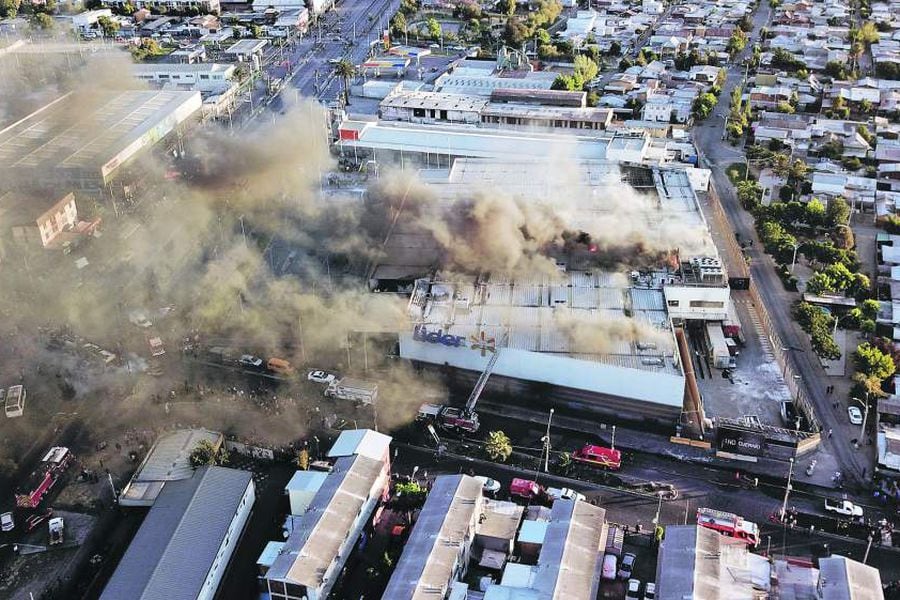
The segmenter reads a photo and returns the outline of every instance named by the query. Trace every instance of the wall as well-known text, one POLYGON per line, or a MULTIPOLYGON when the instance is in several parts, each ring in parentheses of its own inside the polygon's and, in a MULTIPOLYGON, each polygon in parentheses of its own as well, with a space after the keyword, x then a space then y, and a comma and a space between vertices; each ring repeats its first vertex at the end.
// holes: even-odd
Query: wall
POLYGON ((723 320, 727 318, 728 304, 730 297, 730 289, 726 287, 711 287, 666 285, 663 289, 669 315, 673 319, 723 320), (697 306, 702 303, 708 306, 697 306))
POLYGON ((233 518, 227 534, 221 545, 213 566, 208 574, 201 592, 198 596, 198 600, 212 600, 215 596, 233 553, 240 539, 251 513, 255 498, 255 486, 251 478, 251 480, 243 497, 242 502, 233 518))

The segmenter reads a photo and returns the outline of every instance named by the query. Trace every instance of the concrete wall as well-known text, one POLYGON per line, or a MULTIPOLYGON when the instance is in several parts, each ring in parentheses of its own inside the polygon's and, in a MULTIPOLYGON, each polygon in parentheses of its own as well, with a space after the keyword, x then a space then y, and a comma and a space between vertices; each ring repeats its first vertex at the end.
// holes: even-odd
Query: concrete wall
POLYGON ((667 310, 672 319, 724 320, 727 318, 728 305, 730 297, 730 289, 726 287, 697 287, 673 285, 666 285, 663 289, 667 304, 667 310))

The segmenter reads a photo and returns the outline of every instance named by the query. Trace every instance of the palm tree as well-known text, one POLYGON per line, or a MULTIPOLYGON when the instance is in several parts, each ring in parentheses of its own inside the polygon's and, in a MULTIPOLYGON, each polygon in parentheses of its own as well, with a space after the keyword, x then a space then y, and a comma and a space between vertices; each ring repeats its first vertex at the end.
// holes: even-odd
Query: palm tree
POLYGON ((350 79, 354 75, 356 70, 353 64, 345 58, 343 58, 335 65, 334 72, 335 76, 340 77, 342 82, 343 89, 342 91, 345 105, 349 105, 349 93, 350 79))

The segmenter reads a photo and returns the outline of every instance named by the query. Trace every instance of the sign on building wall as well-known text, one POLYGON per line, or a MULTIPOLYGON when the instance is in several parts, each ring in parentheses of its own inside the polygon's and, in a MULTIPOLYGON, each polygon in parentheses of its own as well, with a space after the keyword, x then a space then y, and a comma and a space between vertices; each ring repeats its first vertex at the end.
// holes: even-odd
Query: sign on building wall
POLYGON ((735 454, 758 457, 762 454, 765 440, 765 436, 761 434, 743 430, 721 427, 718 429, 717 442, 717 446, 719 450, 735 454))

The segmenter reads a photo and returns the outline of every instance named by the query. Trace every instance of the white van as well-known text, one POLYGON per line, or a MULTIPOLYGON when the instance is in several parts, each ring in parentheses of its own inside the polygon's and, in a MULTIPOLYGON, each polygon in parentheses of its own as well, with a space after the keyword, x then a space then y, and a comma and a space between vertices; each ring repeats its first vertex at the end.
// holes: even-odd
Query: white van
POLYGON ((607 580, 615 580, 617 572, 617 557, 612 554, 606 554, 604 557, 602 567, 601 578, 607 580))

